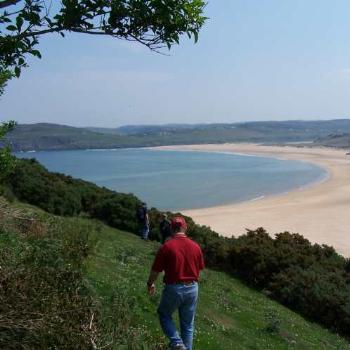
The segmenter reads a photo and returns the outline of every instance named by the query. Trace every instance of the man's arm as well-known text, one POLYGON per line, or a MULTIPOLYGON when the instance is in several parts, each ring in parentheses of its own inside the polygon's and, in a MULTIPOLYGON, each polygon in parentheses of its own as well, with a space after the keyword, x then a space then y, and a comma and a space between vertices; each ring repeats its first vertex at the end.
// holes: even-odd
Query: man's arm
POLYGON ((157 279, 159 275, 159 272, 152 270, 151 269, 147 284, 148 293, 151 295, 154 295, 156 291, 155 282, 157 279))
POLYGON ((160 272, 164 271, 164 246, 161 246, 158 251, 157 253, 150 272, 147 284, 148 293, 151 295, 154 295, 156 290, 154 282, 156 281, 160 272))
POLYGON ((200 251, 199 258, 199 270, 202 271, 205 267, 205 265, 203 253, 200 247, 199 248, 199 253, 200 251))

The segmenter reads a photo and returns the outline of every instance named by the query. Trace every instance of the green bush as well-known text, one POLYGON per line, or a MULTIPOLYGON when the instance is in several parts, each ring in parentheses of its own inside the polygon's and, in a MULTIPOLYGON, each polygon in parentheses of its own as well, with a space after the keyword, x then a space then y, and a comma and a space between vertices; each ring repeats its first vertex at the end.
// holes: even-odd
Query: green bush
MULTIPOLYGON (((4 139, 5 135, 14 128, 16 124, 13 120, 9 122, 3 123, 0 126, 0 181, 4 180, 13 170, 15 166, 16 162, 15 157, 11 155, 11 150, 8 144, 4 139)), ((0 97, 3 91, 3 87, 6 85, 6 81, 10 78, 9 72, 2 69, 0 64, 0 97)))
POLYGON ((333 248, 327 246, 313 245, 300 235, 286 232, 277 234, 275 240, 262 229, 258 229, 236 239, 229 254, 230 268, 232 273, 236 274, 251 285, 265 291, 279 301, 302 314, 323 324, 334 330, 343 334, 350 334, 350 274, 348 270, 349 261, 337 254, 333 248))
POLYGON ((300 311, 306 316, 310 318, 315 318, 319 321, 333 329, 344 334, 350 334, 350 285, 346 280, 340 270, 332 272, 325 271, 324 266, 314 265, 308 268, 304 269, 297 266, 291 267, 274 276, 273 280, 269 286, 274 297, 293 309, 300 311))
POLYGON ((136 233, 138 229, 138 224, 135 219, 137 207, 141 204, 136 198, 131 195, 127 195, 114 193, 102 198, 96 203, 94 210, 90 213, 92 217, 99 219, 105 222, 110 226, 136 233))
POLYGON ((34 159, 28 160, 18 160, 15 170, 6 182, 7 186, 19 200, 35 205, 53 214, 65 216, 74 216, 85 214, 93 218, 99 219, 116 228, 127 230, 136 233, 138 228, 137 222, 135 221, 136 209, 141 203, 134 195, 118 193, 82 180, 76 180, 71 177, 56 173, 52 173, 48 171, 34 159))
MULTIPOLYGON (((0 235, 0 264, 1 268, 0 281, 0 348, 5 349, 60 349, 76 348, 87 349, 91 348, 92 331, 89 327, 93 308, 92 300, 83 281, 80 267, 82 260, 82 256, 78 246, 68 246, 62 241, 52 238, 22 238, 15 234, 2 231, 0 235), (67 254, 67 247, 69 251, 75 250, 73 255, 78 258, 73 260, 67 254)), ((70 230, 66 230, 70 234, 74 234, 70 230)))

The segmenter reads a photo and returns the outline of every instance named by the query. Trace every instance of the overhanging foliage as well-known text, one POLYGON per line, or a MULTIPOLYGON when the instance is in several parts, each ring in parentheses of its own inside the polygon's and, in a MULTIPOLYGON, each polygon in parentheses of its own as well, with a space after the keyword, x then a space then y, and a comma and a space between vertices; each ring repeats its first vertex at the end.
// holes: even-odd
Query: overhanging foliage
POLYGON ((50 33, 57 33, 64 37, 66 32, 73 32, 94 35, 105 35, 120 39, 139 42, 152 50, 158 50, 165 46, 169 48, 174 44, 179 43, 180 36, 185 34, 197 41, 199 31, 206 19, 203 15, 205 4, 203 0, 63 0, 59 2, 47 0, 0 0, 0 7, 3 11, 0 15, 0 64, 7 68, 13 68, 15 75, 19 76, 22 68, 27 65, 26 58, 28 54, 41 58, 41 53, 36 48, 42 35, 50 33))

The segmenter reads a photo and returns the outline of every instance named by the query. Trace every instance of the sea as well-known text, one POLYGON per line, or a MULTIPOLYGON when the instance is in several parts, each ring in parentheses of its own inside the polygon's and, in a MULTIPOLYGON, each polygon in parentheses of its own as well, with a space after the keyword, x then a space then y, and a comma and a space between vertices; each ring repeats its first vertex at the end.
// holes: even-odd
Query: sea
POLYGON ((323 180, 328 176, 327 171, 315 165, 301 161, 286 160, 259 156, 252 156, 230 153, 186 151, 168 151, 149 149, 112 149, 110 150, 78 150, 23 152, 15 154, 22 158, 35 158, 49 170, 62 173, 86 180, 119 192, 134 194, 147 203, 149 207, 155 207, 161 210, 167 210, 176 211, 210 207, 247 201, 251 201, 305 187, 323 180))

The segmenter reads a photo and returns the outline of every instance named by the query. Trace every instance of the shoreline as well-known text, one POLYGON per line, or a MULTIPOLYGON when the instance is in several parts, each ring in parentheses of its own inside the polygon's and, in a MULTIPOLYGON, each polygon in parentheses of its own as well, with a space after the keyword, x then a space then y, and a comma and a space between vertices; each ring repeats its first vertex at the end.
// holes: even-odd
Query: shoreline
MULTIPOLYGON (((261 195, 250 199, 234 202, 230 202, 219 205, 200 208, 187 208, 181 209, 178 211, 183 212, 215 208, 241 204, 253 202, 277 197, 288 194, 292 192, 303 191, 313 187, 321 184, 329 180, 331 176, 329 169, 314 162, 310 162, 302 160, 298 160, 298 162, 302 162, 309 163, 321 169, 325 172, 324 176, 323 176, 316 180, 311 181, 301 186, 275 193, 261 195)), ((214 152, 202 151, 197 150, 194 152, 207 153, 230 154, 251 157, 271 158, 284 161, 287 160, 293 160, 295 159, 280 158, 264 155, 257 155, 234 152, 228 152, 212 151, 214 152)), ((176 151, 181 151, 180 149, 176 151)), ((193 152, 193 150, 190 151, 193 152)))
POLYGON ((225 237, 238 236, 245 233, 247 229, 255 229, 262 226, 271 234, 286 231, 301 234, 313 243, 326 244, 334 247, 342 255, 350 258, 350 217, 349 213, 350 207, 350 156, 345 154, 349 151, 340 149, 287 146, 270 146, 242 143, 240 144, 164 146, 155 148, 161 150, 173 150, 235 153, 245 155, 262 156, 281 159, 304 161, 318 166, 326 170, 328 174, 325 178, 305 186, 283 193, 271 195, 243 202, 223 205, 207 208, 182 210, 182 213, 191 217, 199 224, 208 226, 225 237))

